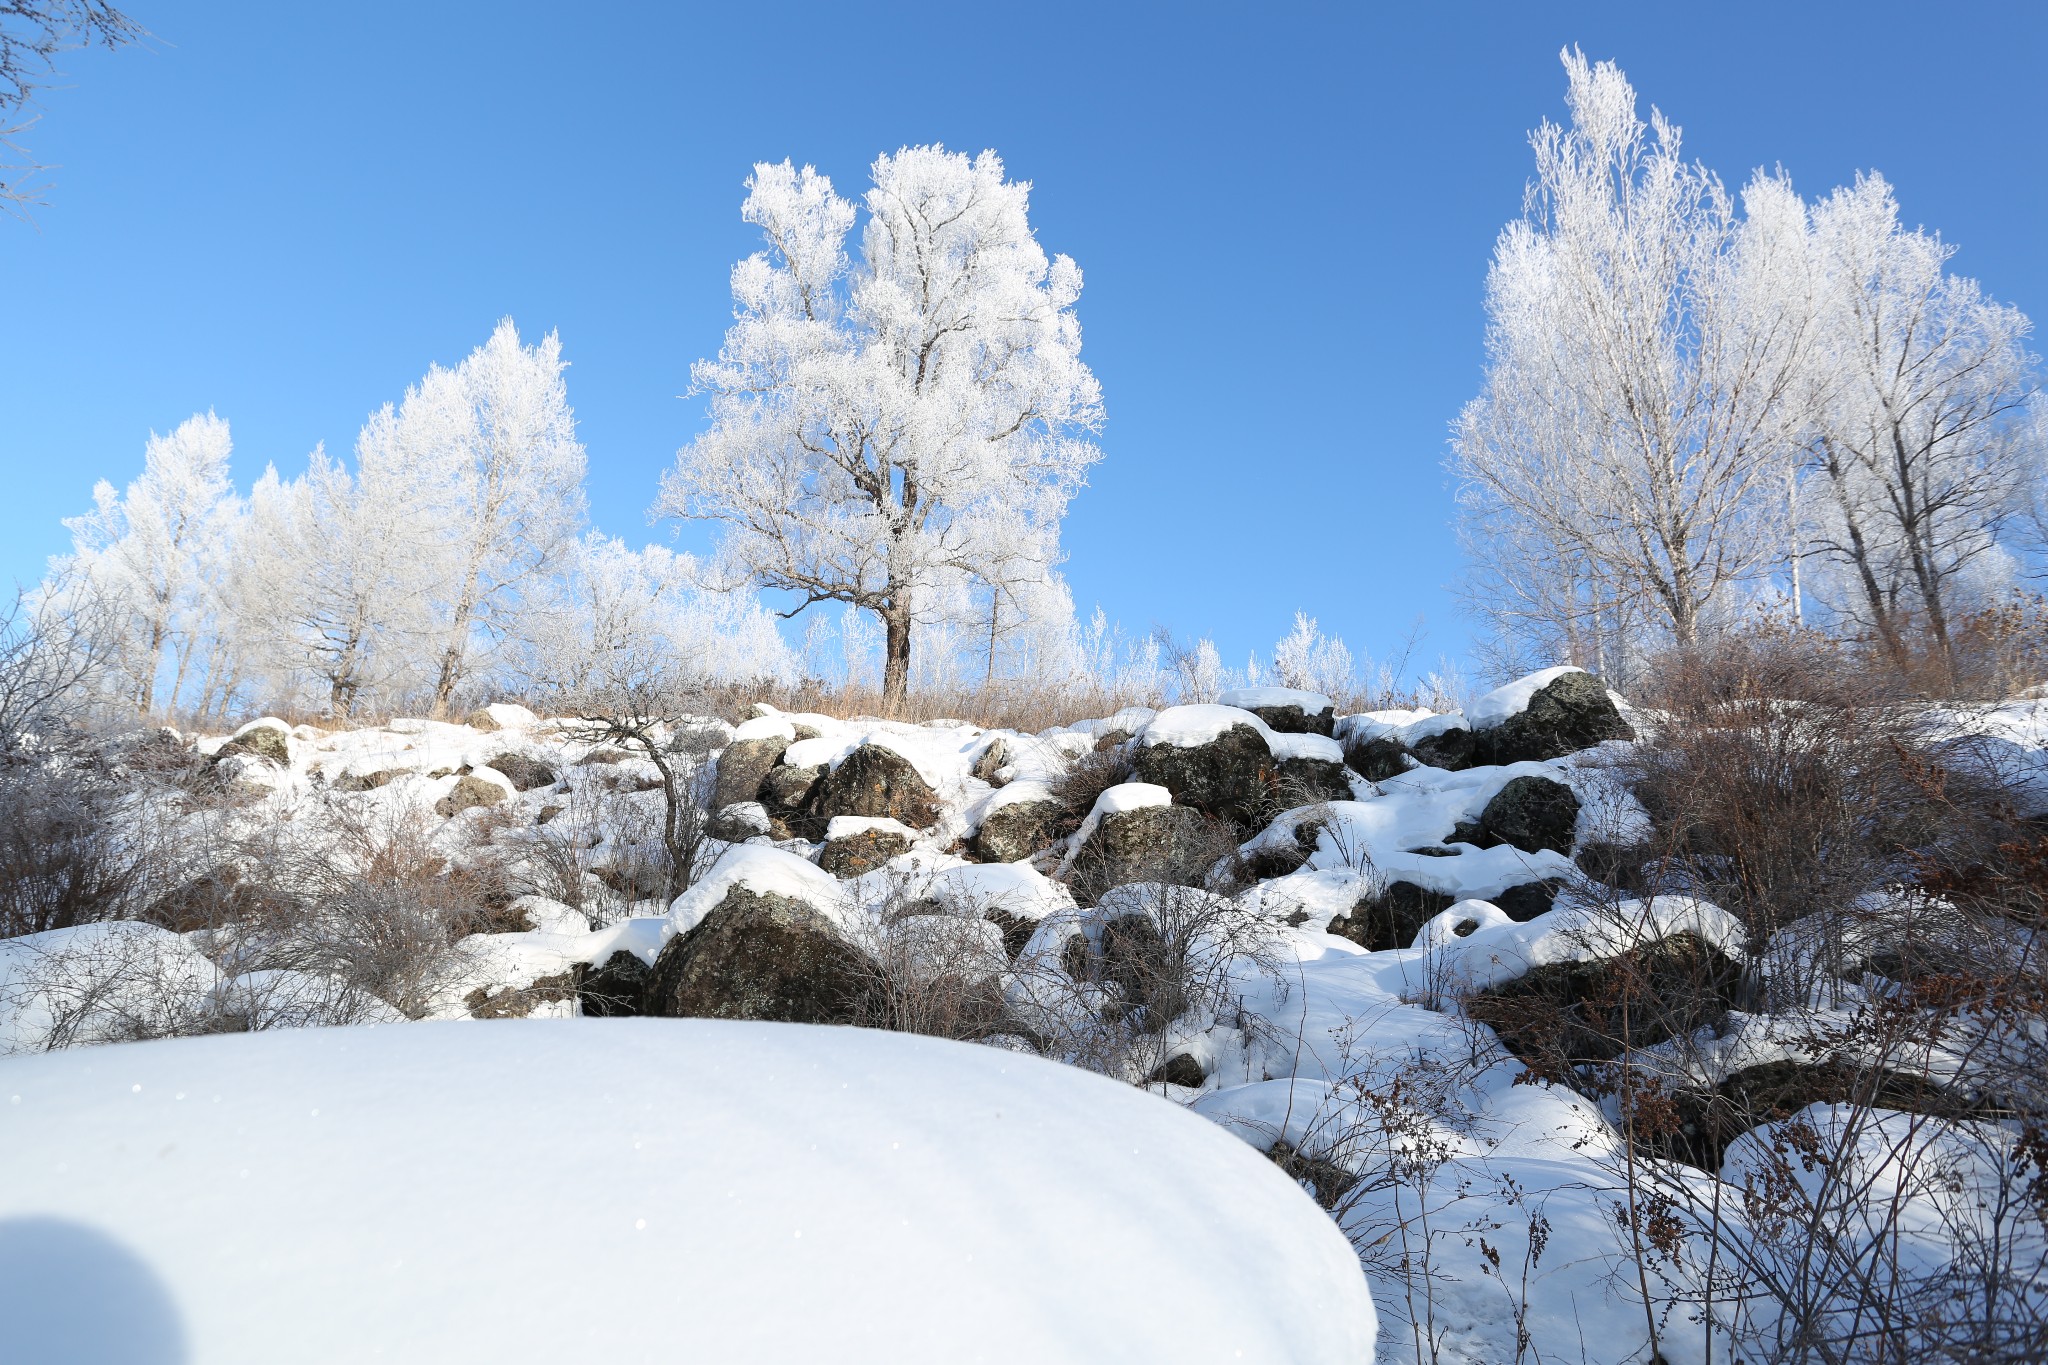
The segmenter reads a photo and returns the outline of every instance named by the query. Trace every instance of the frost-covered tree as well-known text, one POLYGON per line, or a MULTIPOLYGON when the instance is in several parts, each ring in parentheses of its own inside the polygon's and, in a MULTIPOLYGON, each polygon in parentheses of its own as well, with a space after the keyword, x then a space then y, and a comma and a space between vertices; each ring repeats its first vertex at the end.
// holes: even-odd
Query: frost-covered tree
POLYGON ((518 631, 528 592, 572 552, 584 525, 586 459, 567 398, 559 336, 550 332, 538 345, 524 346, 512 319, 502 319, 488 340, 451 371, 437 365, 406 396, 392 419, 390 439, 401 451, 416 495, 413 514, 440 541, 440 556, 417 567, 432 576, 441 637, 432 667, 432 706, 441 715, 481 654, 518 631))
POLYGON ((710 397, 712 426, 682 451, 662 487, 657 513, 724 524, 717 564, 726 582, 778 589, 801 599, 789 613, 832 600, 872 613, 884 628, 884 703, 900 707, 909 681, 913 626, 933 618, 927 600, 951 574, 998 586, 1041 577, 1056 558, 1058 522, 1099 452, 1087 437, 1102 420, 1098 384, 1079 356, 1079 269, 1064 255, 1048 260, 1028 226, 1026 182, 1006 182, 1001 161, 990 151, 973 158, 932 146, 904 149, 874 162, 858 261, 844 247, 858 212, 813 168, 757 164, 742 215, 762 229, 769 248, 737 264, 731 277, 737 315, 718 358, 693 367, 693 385, 710 397))
POLYGON ((773 618, 752 596, 699 591, 695 560, 658 545, 634 550, 620 540, 592 533, 576 546, 565 567, 534 600, 518 673, 534 691, 583 694, 616 672, 614 661, 651 648, 668 657, 676 674, 689 674, 704 683, 788 680, 796 673, 794 657, 780 636, 773 618))
POLYGON ((1814 549, 1840 567, 1855 586, 1840 608, 1873 629, 1896 657, 1905 661, 1902 619, 1922 621, 1941 657, 1949 655, 1956 590, 1977 564, 2000 556, 1999 533, 2009 519, 2024 512, 2031 482, 2048 453, 2035 444, 2026 409, 2036 384, 2025 315, 1984 296, 1976 281, 1946 273, 1953 248, 1934 235, 1901 226, 1892 188, 1871 174, 1814 206, 1811 233, 1818 294, 1815 411, 1809 438, 1817 495, 1810 500, 1814 549))
POLYGON ((1350 650, 1341 638, 1326 636, 1320 631, 1318 620, 1297 610, 1291 632, 1274 645, 1273 671, 1281 686, 1308 690, 1335 697, 1345 694, 1356 683, 1356 666, 1350 650))
POLYGON ((1620 71, 1567 50, 1569 127, 1546 122, 1530 137, 1538 168, 1523 213, 1499 238, 1487 282, 1486 385, 1455 425, 1451 468, 1462 483, 1463 539, 1476 564, 1473 597, 1504 634, 1520 634, 1535 624, 1563 637, 1603 634, 1599 621, 1647 617, 1679 644, 1695 641, 1716 601, 1784 555, 1776 524, 1795 417, 1787 401, 1806 348, 1804 208, 1784 179, 1758 175, 1743 192, 1740 209, 1711 172, 1681 159, 1679 131, 1654 109, 1647 125, 1636 115, 1636 94, 1620 71), (1563 579, 1499 595, 1533 573, 1563 579))
POLYGON ((0 208, 20 214, 39 197, 32 177, 43 168, 27 158, 15 140, 35 119, 25 111, 33 105, 38 91, 57 77, 55 59, 65 51, 99 45, 111 49, 133 41, 144 34, 137 24, 105 0, 0 0, 0 148, 23 159, 0 163, 0 208))
POLYGON ((289 695, 300 679, 314 683, 331 715, 347 718, 371 694, 400 689, 423 669, 423 643, 433 638, 429 573, 442 547, 417 517, 415 472, 394 411, 388 406, 370 418, 358 436, 354 471, 316 447, 302 476, 286 482, 269 468, 252 490, 239 571, 233 582, 237 615, 248 638, 265 643, 274 688, 289 695))
POLYGON ((94 510, 64 523, 73 536, 73 553, 52 566, 57 576, 96 596, 102 608, 97 617, 112 634, 107 653, 123 678, 127 696, 142 713, 180 698, 200 644, 209 636, 219 604, 216 592, 239 510, 228 471, 232 444, 228 423, 210 412, 193 416, 166 435, 151 434, 146 445, 143 473, 122 491, 103 479, 94 487, 94 510))

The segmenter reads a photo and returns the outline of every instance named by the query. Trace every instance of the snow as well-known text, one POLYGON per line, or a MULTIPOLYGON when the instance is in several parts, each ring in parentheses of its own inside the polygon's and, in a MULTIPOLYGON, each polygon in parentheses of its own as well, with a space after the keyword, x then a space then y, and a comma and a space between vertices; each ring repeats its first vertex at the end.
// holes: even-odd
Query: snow
POLYGON ((497 702, 486 705, 479 709, 498 727, 505 730, 520 730, 531 729, 540 723, 539 717, 527 707, 514 703, 497 702))
POLYGON ((1473 730, 1488 728, 1526 710, 1536 693, 1559 677, 1584 670, 1571 666, 1562 666, 1542 670, 1526 675, 1491 691, 1473 703, 1466 713, 1466 717, 1473 730))
POLYGON ((114 921, 57 929, 0 940, 0 1056, 167 1033, 188 1025, 204 1010, 206 998, 220 980, 220 971, 186 938, 154 925, 132 921, 114 921))
POLYGON ((1309 733, 1269 732, 1265 736, 1270 751, 1276 760, 1307 759, 1339 763, 1343 762, 1343 747, 1331 738, 1309 733))
POLYGON ((1144 728, 1140 736, 1140 743, 1145 746, 1168 744, 1177 747, 1195 747, 1211 742, 1235 726, 1245 726, 1255 730, 1270 745, 1273 733, 1263 720, 1252 713, 1235 707, 1209 704, 1197 704, 1170 707, 1157 713, 1144 728))
POLYGON ((828 821, 825 838, 827 842, 848 839, 871 833, 893 834, 913 841, 920 837, 918 831, 893 818, 884 817, 836 816, 828 821))
POLYGON ((1278 686, 1249 686, 1225 690, 1217 700, 1222 706, 1245 709, 1296 706, 1306 715, 1311 716, 1334 709, 1332 699, 1322 693, 1278 686))
POLYGON ((875 1363, 1234 1360, 1353 1365, 1373 1355, 1375 1316, 1355 1255, 1333 1223, 1269 1162, 1219 1128, 1132 1088, 1007 1051, 859 1030, 712 1021, 611 1020, 300 1031, 191 1039, 18 1059, 3 1069, 0 1135, 9 1175, 0 1185, 9 1346, 25 1360, 270 1362, 750 1361, 875 1363))
POLYGON ((1693 898, 1668 895, 1610 905, 1562 905, 1525 923, 1495 923, 1443 945, 1443 970, 1450 983, 1459 991, 1477 991, 1521 977, 1539 966, 1607 959, 1647 944, 1688 932, 1739 960, 1746 948, 1746 932, 1733 916, 1710 903, 1693 898))
POLYGON ((767 739, 779 739, 792 742, 796 739, 795 728, 786 716, 778 714, 751 718, 736 726, 730 742, 767 739))
POLYGON ((737 885, 760 894, 770 894, 806 902, 833 920, 842 920, 846 913, 843 883, 813 863, 782 848, 757 844, 742 844, 728 847, 715 865, 690 888, 672 901, 669 914, 675 933, 684 933, 695 927, 737 885))

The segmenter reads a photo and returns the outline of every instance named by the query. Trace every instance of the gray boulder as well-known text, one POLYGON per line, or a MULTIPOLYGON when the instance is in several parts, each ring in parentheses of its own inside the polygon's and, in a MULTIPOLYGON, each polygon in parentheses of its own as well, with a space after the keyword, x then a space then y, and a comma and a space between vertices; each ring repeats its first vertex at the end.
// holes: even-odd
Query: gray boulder
POLYGON ((220 747, 214 756, 215 761, 239 754, 252 756, 288 767, 291 761, 289 732, 279 724, 253 723, 220 747))
POLYGON ((1428 766, 1455 771, 1472 767, 1482 761, 1478 756, 1473 731, 1460 727, 1416 740, 1410 748, 1415 760, 1428 766))
POLYGON ((1424 925, 1455 902, 1455 897, 1403 880, 1390 881, 1377 895, 1361 898, 1347 915, 1332 918, 1325 931, 1350 940, 1371 951, 1385 951, 1409 948, 1424 925))
POLYGON ((1256 715, 1271 729, 1280 733, 1304 733, 1330 737, 1334 735, 1335 724, 1334 709, 1327 707, 1313 713, 1305 711, 1301 705, 1290 703, 1282 705, 1251 706, 1244 708, 1256 715))
POLYGON ((472 773, 462 775, 448 794, 436 802, 435 811, 444 816, 452 816, 476 807, 499 805, 511 799, 502 786, 472 773))
POLYGON ((1481 830, 1491 839, 1531 853, 1546 849, 1570 855, 1581 803, 1567 785, 1548 778, 1523 775, 1507 782, 1486 805, 1480 817, 1481 830))
POLYGON ((988 815, 968 841, 968 850, 973 857, 982 862, 1017 862, 1052 844, 1064 808, 1058 798, 1048 797, 1013 802, 999 807, 988 815))
POLYGON ((777 737, 738 740, 727 746, 717 761, 715 786, 711 804, 713 809, 721 809, 736 803, 751 802, 757 799, 764 779, 781 758, 790 741, 777 737))
POLYGON ((927 829, 936 824, 942 812, 935 793, 906 758, 880 744, 862 744, 818 780, 808 796, 805 811, 821 822, 840 816, 882 817, 895 819, 915 829, 927 829))
POLYGON ((1259 816, 1270 803, 1270 791, 1278 770, 1264 737, 1249 724, 1236 724, 1204 743, 1186 746, 1163 742, 1140 745, 1134 766, 1135 780, 1166 787, 1177 802, 1247 827, 1261 823, 1259 816))
POLYGON ((1613 739, 1634 739, 1634 732, 1621 715, 1601 680, 1587 672, 1562 673, 1535 693, 1524 710, 1476 733, 1476 762, 1490 764, 1551 760, 1613 739))
POLYGON ((1345 765, 1369 781, 1381 782, 1408 770, 1412 757, 1406 745, 1388 735, 1350 743, 1345 750, 1345 765))
POLYGON ((1288 806, 1334 801, 1347 801, 1353 798, 1350 778, 1343 763, 1337 761, 1303 757, 1280 759, 1276 765, 1276 794, 1288 806))
POLYGON ((1228 827, 1185 805, 1149 806, 1103 815, 1075 855, 1066 877, 1077 899, 1090 904, 1114 886, 1138 882, 1156 882, 1188 886, 1201 886, 1213 864, 1232 850, 1237 840, 1228 827))
POLYGON ((505 775, 519 791, 523 792, 552 785, 559 779, 556 770, 547 762, 524 754, 506 753, 493 758, 487 766, 505 775))
POLYGON ((879 973, 871 959, 843 939, 819 911, 802 901, 735 885, 695 928, 667 942, 655 964, 646 997, 645 1012, 662 1017, 699 1017, 823 1024, 854 1023, 860 1016, 860 1003, 879 973))
POLYGON ((891 859, 909 851, 913 840, 905 833, 884 829, 869 829, 836 838, 828 838, 819 854, 818 863, 823 870, 843 879, 858 877, 883 866, 891 859))

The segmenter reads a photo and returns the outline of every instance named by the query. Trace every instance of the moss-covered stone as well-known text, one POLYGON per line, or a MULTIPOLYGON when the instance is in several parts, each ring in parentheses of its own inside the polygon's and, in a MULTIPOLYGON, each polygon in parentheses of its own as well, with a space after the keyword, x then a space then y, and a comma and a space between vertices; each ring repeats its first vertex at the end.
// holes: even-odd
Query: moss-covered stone
POLYGON ((1539 776, 1521 776, 1508 781, 1485 806, 1480 819, 1481 829, 1495 840, 1529 853, 1547 849, 1567 855, 1571 854, 1581 802, 1566 784, 1539 776))
POLYGON ((861 999, 880 974, 870 958, 845 941, 817 909, 796 899, 735 885, 698 925, 668 942, 657 960, 647 994, 646 1013, 667 1017, 699 1017, 823 1024, 852 1023, 859 1017, 861 999))

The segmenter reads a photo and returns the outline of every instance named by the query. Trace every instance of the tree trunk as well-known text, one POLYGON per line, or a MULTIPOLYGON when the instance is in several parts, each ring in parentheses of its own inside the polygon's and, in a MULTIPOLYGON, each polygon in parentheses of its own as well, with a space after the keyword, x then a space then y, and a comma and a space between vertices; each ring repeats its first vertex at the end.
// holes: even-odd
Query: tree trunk
POLYGON ((885 626, 886 638, 882 704, 884 713, 895 718, 905 712, 911 647, 911 613, 904 595, 896 595, 878 612, 885 626))

